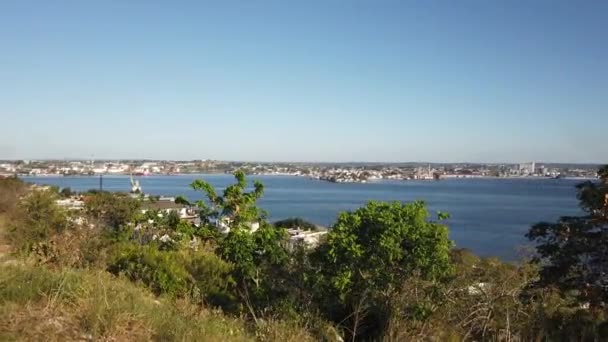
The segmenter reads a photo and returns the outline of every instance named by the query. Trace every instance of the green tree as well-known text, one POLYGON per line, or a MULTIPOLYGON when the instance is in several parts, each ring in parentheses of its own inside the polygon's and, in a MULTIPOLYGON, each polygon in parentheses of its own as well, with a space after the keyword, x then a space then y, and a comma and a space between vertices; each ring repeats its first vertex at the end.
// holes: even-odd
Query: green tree
POLYGON ((353 338, 362 332, 370 338, 377 338, 386 325, 391 309, 391 301, 409 277, 416 276, 424 280, 438 281, 450 274, 449 250, 452 244, 448 237, 448 230, 446 226, 428 219, 428 212, 423 201, 404 204, 397 202, 388 203, 376 202, 369 202, 366 206, 353 212, 341 213, 336 223, 328 234, 327 242, 311 255, 317 271, 311 278, 314 286, 319 288, 320 302, 331 320, 342 323, 353 338))
POLYGON ((224 237, 219 239, 217 251, 222 258, 233 265, 232 274, 234 278, 236 292, 247 306, 253 318, 257 320, 256 313, 258 306, 271 300, 274 295, 273 290, 273 283, 278 280, 271 277, 274 271, 281 268, 287 259, 287 254, 281 243, 284 238, 284 230, 275 228, 266 222, 264 211, 257 207, 256 202, 263 195, 264 187, 260 181, 254 181, 253 191, 246 191, 247 183, 244 172, 238 171, 234 174, 236 183, 229 185, 224 191, 222 196, 218 195, 212 185, 203 180, 196 180, 190 185, 194 190, 203 191, 207 198, 208 202, 200 201, 195 203, 201 210, 202 220, 206 222, 223 222, 229 226, 229 231, 224 237), (255 225, 259 226, 258 230, 251 229, 255 225))
POLYGON ((105 192, 99 192, 90 195, 85 198, 85 209, 89 216, 100 221, 109 227, 115 230, 119 229, 128 223, 133 222, 139 213, 140 205, 140 201, 124 195, 105 192))
POLYGON ((577 185, 578 195, 580 206, 586 214, 579 216, 563 216, 556 223, 542 222, 534 225, 527 234, 528 238, 536 243, 537 256, 536 261, 542 265, 539 286, 556 286, 565 293, 572 294, 582 302, 588 302, 594 307, 600 307, 608 302, 608 165, 599 169, 599 181, 587 181, 577 185))
MULTIPOLYGON (((244 172, 239 170, 234 173, 236 183, 228 186, 224 191, 222 196, 219 196, 212 185, 203 180, 195 180, 190 186, 195 190, 204 192, 209 202, 199 201, 195 203, 201 210, 202 219, 208 222, 220 219, 228 219, 231 226, 240 227, 261 220, 265 218, 265 212, 256 206, 257 200, 263 196, 264 191, 264 187, 262 183, 256 180, 253 182, 254 188, 251 192, 246 192, 247 184, 246 178, 244 172)), ((180 201, 184 198, 180 197, 180 201)))

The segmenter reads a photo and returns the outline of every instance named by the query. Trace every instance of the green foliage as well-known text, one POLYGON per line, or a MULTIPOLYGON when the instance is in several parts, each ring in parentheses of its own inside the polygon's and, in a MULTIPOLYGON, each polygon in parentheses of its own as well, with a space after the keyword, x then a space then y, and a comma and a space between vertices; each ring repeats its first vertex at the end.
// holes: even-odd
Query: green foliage
POLYGON ((608 278, 606 274, 608 267, 608 251, 606 243, 608 239, 608 171, 608 167, 602 167, 598 173, 602 177, 599 182, 588 181, 577 185, 580 206, 587 214, 577 217, 563 217, 556 223, 541 222, 535 225, 529 230, 527 237, 536 243, 538 256, 535 260, 542 265, 539 286, 557 286, 566 294, 576 296, 581 303, 589 302, 593 306, 603 306, 608 300, 608 278))
POLYGON ((189 206, 193 204, 185 198, 185 197, 181 195, 176 197, 174 202, 177 204, 180 204, 188 206, 189 206))
MULTIPOLYGON (((98 192, 86 195, 86 217, 101 221, 94 230, 70 225, 66 213, 54 204, 60 193, 53 191, 36 191, 26 194, 21 180, 0 180, 0 205, 5 194, 20 204, 10 210, 10 243, 24 251, 31 252, 48 268, 69 268, 104 269, 91 275, 81 271, 50 272, 47 268, 25 269, 0 266, 0 313, 10 324, 0 323, 0 339, 25 339, 26 322, 45 322, 58 316, 66 326, 78 327, 98 340, 207 340, 216 325, 220 341, 231 335, 221 323, 210 323, 198 316, 207 304, 221 308, 226 312, 242 315, 246 309, 256 325, 252 328, 258 340, 312 340, 311 333, 318 339, 335 340, 341 335, 353 340, 407 341, 411 340, 544 341, 596 341, 608 338, 608 297, 605 280, 608 203, 608 166, 600 170, 601 181, 579 184, 579 199, 586 216, 562 218, 558 223, 542 223, 532 228, 527 236, 538 243, 539 263, 507 264, 491 258, 480 258, 465 250, 451 250, 447 227, 441 222, 450 216, 440 211, 432 220, 424 203, 372 202, 353 212, 341 213, 326 239, 316 250, 295 249, 289 253, 282 245, 286 242, 285 227, 315 228, 309 223, 296 217, 269 225, 255 202, 263 195, 263 187, 259 182, 249 191, 244 173, 236 172, 235 181, 220 196, 210 184, 201 180, 193 182, 192 188, 205 192, 207 200, 198 202, 204 223, 222 219, 230 226, 228 234, 221 234, 209 223, 197 228, 174 213, 158 217, 158 210, 139 215, 139 200, 117 194, 98 192), (128 283, 125 279, 146 286, 157 298, 128 283), (106 270, 122 279, 110 278, 106 270), (253 230, 253 223, 259 223, 259 229, 253 230)), ((49 334, 37 323, 33 340, 60 336, 49 334)), ((82 338, 82 334, 62 335, 56 339, 71 340, 82 338)), ((175 200, 190 206, 185 198, 175 200)))
POLYGON ((204 222, 209 222, 223 218, 229 218, 232 226, 239 226, 258 221, 264 218, 265 213, 256 206, 256 201, 264 194, 264 187, 262 183, 258 181, 254 181, 254 189, 249 192, 245 191, 247 184, 244 172, 238 170, 234 175, 237 183, 228 186, 224 191, 222 196, 219 196, 211 184, 203 180, 195 180, 190 186, 195 190, 205 192, 208 202, 199 201, 195 204, 201 209, 201 217, 204 222))
POLYGON ((158 296, 162 294, 179 297, 190 296, 198 297, 213 305, 221 306, 228 309, 233 306, 234 298, 231 291, 234 285, 231 275, 232 266, 224 261, 214 254, 187 250, 181 251, 164 251, 154 244, 143 246, 128 243, 124 243, 115 246, 107 266, 108 271, 117 275, 123 275, 132 281, 139 282, 143 284, 158 296))
POLYGON ((183 264, 179 262, 174 252, 166 252, 160 251, 155 245, 141 246, 127 243, 118 245, 111 256, 108 266, 108 271, 116 275, 121 274, 133 281, 142 283, 156 294, 168 294, 174 296, 185 295, 188 289, 189 275, 183 264))
POLYGON ((105 192, 99 192, 94 194, 90 195, 85 198, 85 210, 89 216, 98 220, 109 227, 117 230, 124 226, 128 223, 133 222, 139 213, 140 201, 124 195, 105 192))
MULTIPOLYGON (((272 276, 274 270, 281 269, 287 258, 287 254, 281 243, 284 238, 284 230, 275 228, 265 222, 265 213, 256 206, 256 201, 263 195, 264 189, 263 184, 255 180, 253 191, 246 191, 247 185, 245 175, 241 170, 234 173, 236 182, 226 187, 222 195, 218 195, 214 188, 207 182, 203 180, 197 180, 192 183, 192 188, 204 192, 207 198, 207 202, 200 201, 196 203, 201 210, 201 217, 204 222, 213 222, 219 220, 229 225, 229 231, 226 236, 217 238, 217 254, 234 266, 231 273, 235 283, 235 288, 238 295, 245 303, 253 317, 256 318, 255 309, 259 303, 266 302, 276 295, 273 291, 273 283, 277 281, 272 276), (257 224, 261 227, 253 232, 251 228, 253 224, 257 224)), ((201 229, 199 233, 203 233, 205 229, 201 229)))
POLYGON ((410 204, 371 202, 364 207, 352 212, 342 213, 328 235, 327 244, 319 248, 313 255, 317 272, 311 277, 320 289, 320 302, 324 304, 330 318, 338 322, 351 322, 350 334, 356 335, 366 313, 371 317, 364 323, 368 330, 382 329, 390 312, 390 301, 407 279, 415 275, 425 280, 436 281, 446 278, 451 272, 449 257, 451 242, 448 238, 447 226, 428 220, 428 212, 424 203, 414 202, 410 204))
POLYGON ((163 223, 168 229, 175 230, 177 229, 181 221, 181 219, 179 215, 176 211, 170 211, 169 213, 164 215, 163 218, 163 223))
POLYGON ((31 192, 20 201, 16 212, 9 227, 7 237, 10 243, 21 251, 27 253, 31 252, 32 248, 38 244, 47 241, 51 235, 62 231, 68 228, 69 224, 66 213, 56 205, 55 201, 57 197, 56 193, 40 190, 31 192))
POLYGON ((194 286, 197 291, 208 304, 221 307, 226 311, 234 311, 236 299, 233 294, 232 290, 235 284, 231 275, 232 269, 232 265, 224 261, 216 255, 210 253, 190 252, 184 256, 185 262, 185 267, 190 276, 194 286))
MULTIPOLYGON (((125 279, 118 279, 103 271, 87 270, 76 271, 68 269, 52 271, 44 267, 16 266, 0 265, 0 314, 3 318, 0 322, 0 341, 69 341, 86 340, 119 341, 251 341, 254 337, 247 332, 245 321, 229 317, 183 299, 155 298, 146 290, 136 286, 125 279)), ((299 336, 303 331, 290 330, 292 336, 299 336)))
POLYGON ((305 220, 301 218, 288 218, 286 219, 274 222, 274 226, 278 228, 298 228, 304 230, 317 230, 317 226, 316 225, 305 220))

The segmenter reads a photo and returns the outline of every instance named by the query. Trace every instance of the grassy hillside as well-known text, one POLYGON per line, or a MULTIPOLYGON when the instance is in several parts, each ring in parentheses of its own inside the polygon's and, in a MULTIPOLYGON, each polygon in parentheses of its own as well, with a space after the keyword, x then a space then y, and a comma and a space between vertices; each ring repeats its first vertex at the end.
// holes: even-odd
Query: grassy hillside
POLYGON ((115 278, 103 271, 78 271, 70 270, 54 271, 41 267, 7 264, 0 266, 0 315, 4 318, 0 323, 0 340, 50 340, 55 341, 78 340, 126 340, 137 341, 164 340, 246 341, 253 339, 247 333, 243 324, 237 319, 228 318, 220 313, 203 310, 184 300, 176 301, 165 298, 157 298, 147 291, 125 280, 115 278))

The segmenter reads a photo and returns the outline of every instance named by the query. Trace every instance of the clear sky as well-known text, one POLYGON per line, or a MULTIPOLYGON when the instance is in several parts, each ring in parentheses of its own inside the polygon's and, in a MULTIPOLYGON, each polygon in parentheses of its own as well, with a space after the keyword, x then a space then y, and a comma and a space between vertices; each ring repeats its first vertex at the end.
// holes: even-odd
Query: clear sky
POLYGON ((319 1, 146 1, 142 0, 92 1, 1 0, 0 5, 0 158, 139 158, 292 161, 432 161, 513 162, 533 160, 564 162, 608 162, 608 1, 500 1, 370 1, 331 0, 319 1))

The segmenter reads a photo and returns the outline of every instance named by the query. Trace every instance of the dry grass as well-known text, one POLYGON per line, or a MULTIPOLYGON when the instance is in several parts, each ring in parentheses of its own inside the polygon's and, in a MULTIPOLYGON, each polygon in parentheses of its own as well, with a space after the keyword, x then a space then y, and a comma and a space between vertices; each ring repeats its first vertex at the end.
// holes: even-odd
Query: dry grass
POLYGON ((3 263, 9 256, 12 251, 12 250, 11 246, 7 243, 4 235, 6 230, 7 224, 7 219, 6 214, 0 214, 0 263, 3 263))
POLYGON ((185 299, 177 300, 155 297, 148 291, 133 284, 125 279, 120 279, 102 271, 71 270, 55 271, 42 266, 12 265, 0 265, 0 341, 85 341, 89 340, 102 341, 246 341, 254 340, 271 341, 311 341, 315 340, 303 328, 296 325, 279 321, 272 321, 257 329, 249 330, 244 320, 227 316, 219 312, 196 305, 185 299))
POLYGON ((248 334, 242 321, 226 317, 219 313, 203 309, 186 301, 177 302, 162 298, 157 299, 148 292, 122 279, 116 279, 102 271, 91 272, 75 271, 53 272, 45 268, 26 266, 0 266, 0 314, 3 318, 0 322, 0 340, 36 341, 40 340, 57 341, 89 340, 112 341, 187 341, 191 340, 204 341, 246 341, 252 339, 248 334))

